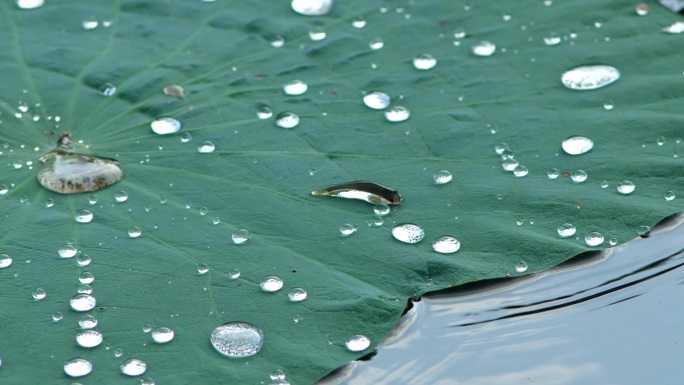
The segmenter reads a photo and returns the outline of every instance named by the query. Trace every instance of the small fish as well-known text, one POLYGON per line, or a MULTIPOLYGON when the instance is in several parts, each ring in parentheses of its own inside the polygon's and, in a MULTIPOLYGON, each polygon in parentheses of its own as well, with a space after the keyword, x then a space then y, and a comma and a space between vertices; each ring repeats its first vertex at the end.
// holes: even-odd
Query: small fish
POLYGON ((361 180, 363 181, 356 181, 334 185, 321 190, 313 190, 310 195, 319 196, 331 196, 349 199, 359 199, 373 204, 382 203, 393 205, 399 204, 403 202, 403 198, 397 191, 377 183, 361 180))

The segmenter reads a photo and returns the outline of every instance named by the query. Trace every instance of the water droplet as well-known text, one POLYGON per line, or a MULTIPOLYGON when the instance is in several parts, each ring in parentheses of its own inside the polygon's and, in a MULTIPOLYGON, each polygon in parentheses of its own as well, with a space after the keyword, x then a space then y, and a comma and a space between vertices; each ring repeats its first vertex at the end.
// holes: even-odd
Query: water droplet
POLYGON ((609 240, 609 244, 612 246, 615 246, 617 244, 617 240, 616 238, 612 238, 609 240))
POLYGON ((75 216, 75 221, 79 223, 87 223, 91 222, 93 218, 93 214, 91 211, 84 209, 80 210, 79 210, 75 216))
POLYGON ((258 104, 256 114, 259 119, 270 119, 273 114, 273 113, 270 107, 264 104, 258 104))
POLYGON ((358 227, 352 224, 342 224, 339 229, 340 232, 342 236, 348 236, 354 233, 358 230, 358 227))
POLYGON ((564 223, 557 228, 557 232, 560 237, 562 238, 566 238, 574 235, 576 231, 576 230, 575 226, 569 223, 564 223))
POLYGON ((302 15, 309 16, 319 16, 328 14, 331 10, 333 5, 333 0, 292 0, 291 6, 294 11, 302 15))
POLYGON ((664 197, 666 201, 670 201, 674 200, 676 196, 674 192, 672 191, 667 191, 664 196, 664 197))
POLYGON ((684 32, 684 22, 681 21, 677 21, 671 25, 662 29, 663 32, 673 34, 680 34, 680 33, 684 32))
POLYGON ((142 328, 143 333, 149 333, 152 329, 152 327, 150 323, 145 323, 142 328))
POLYGON ((77 253, 77 248, 72 245, 68 244, 63 246, 58 249, 58 253, 60 258, 70 258, 74 257, 77 253))
POLYGON ((393 237, 401 242, 413 244, 419 242, 423 239, 425 234, 423 229, 418 225, 407 223, 398 225, 392 229, 392 233, 393 237))
POLYGON ((111 83, 104 83, 99 89, 103 96, 112 96, 116 94, 117 89, 115 85, 111 83))
POLYGON ((387 215, 390 211, 390 208, 387 204, 383 203, 379 203, 374 205, 373 209, 375 214, 379 216, 383 216, 387 215))
POLYGON ((383 40, 381 38, 377 37, 372 39, 371 39, 369 43, 369 47, 373 50, 378 50, 382 48, 383 48, 384 44, 383 40))
POLYGON ((123 350, 120 348, 115 348, 113 352, 115 357, 121 357, 123 354, 123 350))
POLYGON ((427 53, 424 53, 414 57, 413 62, 414 67, 419 70, 429 70, 435 67, 437 63, 437 61, 432 55, 427 53))
POLYGON ((23 9, 33 9, 41 7, 44 5, 44 0, 16 0, 16 4, 18 8, 23 9))
POLYGON ((613 109, 614 107, 614 105, 612 101, 607 101, 603 103, 603 105, 604 109, 608 111, 613 109))
POLYGON ((284 46, 285 41, 283 37, 279 35, 276 35, 272 37, 270 41, 270 45, 275 48, 279 48, 284 46))
POLYGON ((408 119, 410 115, 410 111, 404 107, 400 106, 394 106, 385 111, 385 117, 387 121, 394 122, 400 122, 404 121, 408 119))
POLYGON ((91 17, 88 17, 82 21, 82 27, 86 30, 91 30, 96 28, 99 24, 98 20, 93 16, 89 16, 91 17))
POLYGON ((96 194, 93 194, 88 197, 88 202, 90 205, 94 205, 98 202, 98 198, 96 194))
POLYGON ((565 152, 570 155, 579 155, 584 154, 591 150, 594 144, 592 140, 586 137, 580 136, 573 136, 566 139, 562 142, 562 147, 565 152))
POLYGON ((476 44, 472 47, 472 52, 475 56, 484 57, 492 56, 496 50, 496 46, 494 43, 484 40, 486 41, 481 41, 476 44))
POLYGON ((181 86, 176 84, 172 84, 167 86, 163 88, 163 93, 169 96, 180 98, 185 98, 184 88, 181 86))
POLYGON ((76 378, 85 376, 91 373, 93 367, 91 362, 85 359, 80 358, 76 358, 68 361, 64 365, 64 371, 68 376, 76 378))
POLYGON ((79 276, 79 281, 84 284, 91 284, 94 280, 95 278, 93 274, 89 272, 85 271, 83 272, 81 272, 79 276))
POLYGON ((151 336, 154 341, 159 344, 167 343, 174 339, 175 334, 173 330, 167 327, 160 327, 151 332, 151 336))
POLYGON ((90 315, 84 315, 78 322, 80 327, 83 329, 91 329, 96 327, 98 322, 96 318, 94 316, 90 315))
POLYGON ((380 110, 384 109, 388 107, 391 101, 390 96, 385 93, 375 91, 377 92, 372 92, 368 94, 363 97, 363 103, 368 107, 372 109, 380 110))
POLYGON ((457 252, 460 248, 460 242, 456 238, 449 236, 441 236, 432 243, 432 247, 434 251, 444 254, 448 254, 457 252))
POLYGON ((508 158, 502 161, 502 168, 506 171, 514 171, 515 169, 519 164, 519 162, 513 158, 508 158))
POLYGON ((183 143, 187 143, 192 140, 192 135, 190 134, 192 133, 186 132, 180 135, 180 141, 183 143))
POLYGON ((238 269, 231 269, 228 273, 230 279, 232 280, 236 279, 240 277, 241 273, 238 269))
POLYGON ((307 297, 307 292, 302 288, 294 288, 288 293, 288 297, 291 302, 299 302, 304 301, 307 297))
POLYGON ((94 308, 96 304, 96 298, 88 294, 77 294, 70 299, 70 305, 72 309, 79 312, 83 312, 88 311, 94 308))
POLYGON ((365 336, 361 335, 355 335, 350 337, 346 340, 345 345, 348 350, 352 352, 358 352, 362 351, 366 349, 370 346, 371 341, 365 336))
POLYGON ((649 9, 648 5, 644 3, 640 3, 635 7, 635 11, 637 15, 641 16, 645 16, 648 15, 649 11, 649 9))
POLYGON ((9 255, 5 254, 0 254, 0 269, 9 267, 12 264, 13 260, 9 255))
POLYGON ((560 43, 562 39, 557 34, 552 32, 547 36, 543 38, 544 44, 548 46, 554 46, 560 43))
POLYGON ((581 170, 576 170, 571 173, 571 180, 575 183, 581 183, 587 180, 587 174, 585 171, 581 170))
POLYGON ((644 225, 642 225, 638 227, 637 232, 639 235, 643 236, 647 235, 650 231, 651 230, 650 226, 644 225))
POLYGON ((452 174, 447 170, 437 170, 433 175, 433 179, 434 183, 438 185, 442 185, 448 183, 452 180, 452 174))
POLYGON ((264 336, 262 331, 257 326, 244 322, 229 322, 218 327, 212 332, 210 340, 214 348, 220 353, 228 357, 237 358, 248 357, 257 354, 260 350, 263 344, 264 336))
POLYGON ((291 112, 280 112, 276 117, 275 123, 277 127, 289 129, 296 127, 299 124, 300 120, 299 116, 291 112))
POLYGON ((593 247, 597 246, 603 243, 604 242, 604 238, 602 234, 598 232, 591 232, 585 236, 585 242, 588 246, 593 247))
POLYGON ((33 298, 38 301, 43 300, 46 296, 47 294, 45 290, 41 288, 35 288, 37 289, 33 290, 32 295, 33 298))
POLYGON ((76 340, 78 345, 85 348, 93 348, 99 346, 103 340, 103 336, 100 332, 93 330, 83 330, 76 335, 76 340))
POLYGON ((212 220, 212 224, 217 225, 221 222, 220 218, 218 217, 213 217, 212 220))
POLYGON ((363 28, 365 27, 367 23, 365 19, 362 17, 355 17, 352 22, 352 26, 356 28, 363 28))
POLYGON ((9 187, 5 184, 1 184, 0 187, 0 195, 4 195, 9 191, 9 187))
POLYGON ((141 236, 142 232, 142 231, 139 227, 135 226, 128 228, 128 234, 130 238, 137 238, 141 236))
POLYGON ((515 264, 515 268, 516 272, 521 273, 525 272, 528 268, 528 266, 526 262, 524 261, 520 261, 515 264))
POLYGON ((114 196, 115 200, 117 203, 121 203, 127 201, 128 197, 128 195, 126 191, 117 191, 114 196))
POLYGON ((156 384, 154 380, 150 378, 142 378, 140 382, 140 385, 154 385, 156 384))
POLYGON ((154 133, 161 135, 165 135, 172 134, 178 132, 181 128, 181 123, 177 120, 173 118, 168 117, 164 117, 151 122, 151 128, 154 133))
POLYGON ((527 175, 528 173, 529 172, 527 167, 523 165, 517 165, 513 170, 513 172, 514 176, 519 177, 523 177, 527 175))
POLYGON ((89 265, 91 262, 91 258, 89 255, 82 253, 78 255, 77 260, 77 265, 83 267, 89 265))
POLYGON ((208 140, 204 140, 198 145, 197 150, 200 153, 211 153, 215 150, 215 146, 214 143, 208 140))
POLYGON ((261 280, 260 285, 261 289, 266 292, 276 292, 282 288, 283 284, 283 280, 276 276, 266 276, 261 280))
POLYGON ((315 28, 309 31, 309 38, 313 41, 319 41, 324 40, 326 36, 326 31, 321 28, 315 28))
POLYGON ((621 194, 625 195, 630 194, 635 190, 635 186, 633 182, 626 180, 621 182, 620 182, 617 187, 617 191, 621 194))
POLYGON ((62 152, 61 150, 54 150, 39 158, 45 165, 39 172, 37 177, 40 184, 49 190, 64 194, 78 193, 97 190, 115 183, 123 178, 123 170, 120 164, 116 160, 73 153, 62 152))
POLYGON ((550 179, 557 179, 559 175, 560 174, 558 169, 554 168, 552 168, 547 171, 547 177, 550 179))
POLYGON ((607 188, 609 185, 609 181, 605 180, 602 180, 600 183, 600 187, 603 188, 607 188))
POLYGON ((232 235, 232 240, 234 244, 239 245, 248 242, 251 236, 248 230, 244 229, 237 229, 232 235))
POLYGON ((659 146, 663 146, 665 142, 665 138, 662 136, 660 136, 656 138, 656 142, 658 145, 659 146))
POLYGON ((454 38, 459 39, 461 39, 465 37, 466 36, 466 32, 464 28, 460 27, 455 30, 454 31, 454 38))
POLYGON ((51 317, 52 317, 53 322, 58 322, 62 320, 63 318, 63 314, 60 312, 57 312, 53 313, 51 317))
POLYGON ((572 69, 562 74, 561 80, 564 86, 570 89, 577 90, 591 90, 601 88, 609 85, 620 79, 620 73, 615 67, 604 65, 591 65, 589 66, 580 66, 572 69))
POLYGON ((201 275, 202 275, 206 274, 209 270, 209 269, 208 265, 201 263, 197 265, 197 272, 201 275))
POLYGON ((126 375, 131 376, 138 376, 144 374, 147 368, 146 363, 138 359, 130 359, 126 361, 121 365, 121 372, 126 375))
POLYGON ((283 89, 286 95, 301 95, 305 93, 308 89, 308 85, 301 80, 293 80, 283 85, 283 89))

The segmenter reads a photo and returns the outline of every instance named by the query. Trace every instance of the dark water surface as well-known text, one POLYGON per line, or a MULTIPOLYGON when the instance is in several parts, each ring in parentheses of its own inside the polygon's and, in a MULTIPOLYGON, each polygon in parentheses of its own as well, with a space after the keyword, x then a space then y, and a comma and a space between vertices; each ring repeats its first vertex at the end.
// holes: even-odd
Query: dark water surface
POLYGON ((372 384, 489 385, 579 385, 684 384, 684 224, 684 216, 679 215, 661 223, 647 238, 641 238, 601 253, 589 253, 578 257, 561 266, 539 275, 477 284, 425 296, 404 318, 393 334, 378 350, 378 354, 368 361, 353 362, 319 384, 368 385, 372 384))

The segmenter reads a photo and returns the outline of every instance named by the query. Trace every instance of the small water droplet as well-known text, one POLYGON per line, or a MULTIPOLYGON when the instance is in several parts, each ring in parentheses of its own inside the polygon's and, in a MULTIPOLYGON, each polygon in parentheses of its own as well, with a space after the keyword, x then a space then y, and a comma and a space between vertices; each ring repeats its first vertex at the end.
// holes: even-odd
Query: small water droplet
POLYGON ((91 222, 93 218, 93 214, 91 211, 84 209, 80 210, 79 210, 75 216, 75 221, 79 223, 87 223, 91 222))
POLYGON ((100 332, 93 330, 83 330, 76 335, 76 340, 78 345, 85 348, 93 348, 99 346, 103 340, 103 336, 100 332))
POLYGON ((435 67, 437 63, 437 61, 432 55, 427 53, 424 53, 414 57, 413 62, 414 67, 419 70, 429 70, 435 67))
POLYGON ((108 83, 103 84, 99 89, 103 96, 114 96, 117 90, 116 86, 113 84, 108 82, 108 83))
POLYGON ((321 28, 315 28, 309 31, 309 38, 313 41, 319 41, 324 40, 326 36, 326 31, 321 28))
POLYGON ((231 269, 228 273, 230 279, 232 280, 236 279, 240 277, 241 273, 238 269, 231 269))
POLYGON ((637 233, 642 236, 648 235, 651 229, 650 226, 644 225, 640 225, 637 230, 637 233))
POLYGON ((120 348, 115 348, 113 352, 115 357, 121 357, 123 354, 123 350, 120 348))
POLYGON ((58 249, 58 253, 60 258, 70 258, 74 257, 77 253, 77 248, 72 245, 68 244, 63 246, 58 249))
POLYGON ((352 22, 352 26, 355 28, 363 28, 365 27, 367 23, 365 19, 362 17, 355 17, 352 22))
POLYGON ((529 174, 527 173, 529 172, 527 167, 523 165, 517 165, 513 170, 513 172, 514 176, 519 177, 523 177, 529 174))
POLYGON ((676 196, 674 192, 672 191, 667 191, 664 196, 664 197, 666 201, 670 201, 674 200, 676 196))
POLYGON ((138 227, 137 226, 133 226, 128 229, 128 236, 131 238, 137 238, 141 236, 142 232, 142 230, 138 227))
POLYGON ((296 13, 307 16, 319 16, 328 14, 331 10, 333 5, 333 0, 292 0, 291 5, 292 8, 296 13))
POLYGON ((585 236, 585 242, 588 246, 593 247, 598 246, 604 242, 604 238, 602 234, 598 232, 591 232, 585 236))
POLYGON ((404 223, 396 226, 393 228, 392 233, 393 237, 401 242, 413 244, 420 242, 424 238, 425 232, 420 226, 413 224, 408 223, 404 223))
POLYGON ((614 107, 614 105, 612 101, 607 101, 603 103, 603 108, 608 111, 613 109, 614 107))
POLYGON ((362 351, 366 349, 370 346, 371 341, 365 336, 361 335, 355 335, 350 337, 346 340, 345 345, 348 350, 352 352, 358 352, 362 351))
POLYGON ((202 275, 206 274, 209 270, 209 269, 208 265, 201 263, 197 265, 197 272, 201 275, 202 275))
POLYGON ((89 315, 85 315, 78 320, 79 326, 83 329, 91 329, 96 327, 98 322, 96 318, 94 316, 87 314, 89 315))
POLYGON ((44 0, 16 0, 16 4, 18 8, 23 9, 33 9, 41 7, 44 5, 44 0))
POLYGON ((390 96, 385 93, 375 91, 377 92, 372 92, 364 96, 363 103, 368 107, 372 109, 380 110, 384 109, 388 107, 391 101, 390 96))
POLYGON ((433 175, 433 180, 436 185, 442 185, 448 183, 452 180, 452 174, 447 170, 437 170, 433 175))
POLYGON ((220 218, 218 217, 213 217, 212 220, 212 224, 217 225, 221 222, 220 218))
POLYGON ((1 184, 0 187, 0 195, 4 195, 9 191, 9 187, 5 184, 1 184))
POLYGON ((218 327, 212 332, 210 340, 214 348, 223 355, 234 358, 239 358, 252 356, 258 353, 263 345, 264 335, 260 328, 249 323, 243 322, 229 322, 218 327))
POLYGON ((617 187, 617 191, 621 194, 625 195, 630 194, 635 190, 635 186, 633 182, 626 180, 621 182, 620 182, 617 187))
POLYGON ((457 252, 460 248, 460 242, 456 238, 449 236, 441 236, 435 240, 432 244, 433 250, 439 253, 445 254, 449 254, 457 252))
POLYGON ((180 135, 180 141, 183 143, 187 143, 192 140, 192 135, 190 134, 192 133, 186 132, 180 135))
POLYGON ((181 128, 181 123, 177 120, 173 118, 168 117, 164 117, 151 122, 151 128, 153 132, 159 135, 165 135, 172 134, 178 132, 181 128))
POLYGON ((63 314, 60 312, 57 312, 53 313, 51 317, 52 317, 53 322, 58 322, 62 320, 63 318, 63 314))
POLYGON ((140 385, 154 385, 156 384, 154 380, 151 378, 142 378, 140 382, 140 385))
POLYGON ((237 229, 232 235, 232 240, 234 244, 239 245, 243 244, 249 241, 251 235, 248 230, 244 229, 237 229))
POLYGON ((484 57, 492 56, 496 50, 496 46, 494 43, 484 40, 486 41, 481 41, 476 44, 472 46, 472 52, 475 56, 484 57))
POLYGON ((264 104, 257 105, 257 109, 256 114, 258 118, 263 120, 266 119, 270 119, 273 114, 273 113, 270 107, 264 104))
POLYGON ((175 334, 173 330, 167 327, 160 327, 151 332, 151 336, 154 341, 159 344, 169 343, 174 338, 175 334))
POLYGON ((0 254, 0 269, 9 267, 12 264, 13 260, 9 255, 5 254, 0 254))
POLYGON ((85 271, 79 274, 79 282, 83 283, 84 284, 91 284, 94 280, 95 278, 93 274, 89 272, 85 271))
POLYGON ((261 289, 266 292, 276 292, 282 288, 283 284, 283 280, 276 276, 266 276, 261 280, 260 285, 261 289))
POLYGON ((562 238, 566 238, 574 235, 576 231, 576 230, 575 226, 569 223, 564 223, 557 228, 557 232, 560 237, 562 238))
POLYGON ((82 253, 77 256, 77 265, 83 267, 89 265, 91 262, 91 258, 89 255, 82 253))
POLYGON ((553 32, 552 31, 549 35, 543 38, 544 44, 548 46, 553 46, 558 45, 561 41, 562 40, 560 36, 553 32))
POLYGON ((390 211, 390 208, 387 204, 383 203, 379 203, 374 205, 373 209, 375 214, 379 216, 383 216, 387 215, 390 211))
POLYGON ((88 202, 90 205, 94 205, 97 204, 98 200, 98 198, 96 194, 91 194, 88 198, 88 202))
POLYGON ((461 39, 465 37, 466 36, 466 32, 464 28, 460 27, 454 30, 454 38, 457 39, 461 39))
POLYGON ((617 240, 616 238, 612 238, 609 240, 609 244, 612 246, 615 246, 617 244, 617 240))
POLYGON ((291 302, 299 302, 304 301, 307 297, 307 292, 302 288, 294 288, 288 293, 288 297, 291 302))
POLYGON ((645 3, 640 3, 635 7, 635 11, 637 15, 641 16, 645 16, 648 15, 649 11, 649 8, 647 4, 645 3))
POLYGON ((85 376, 91 373, 93 367, 91 362, 85 359, 80 358, 76 358, 68 361, 64 365, 64 371, 68 376, 76 378, 85 376))
POLYGON ((73 310, 80 312, 88 311, 93 309, 96 304, 96 298, 88 294, 77 294, 70 299, 70 305, 73 310))
POLYGON ((291 112, 280 112, 276 117, 275 123, 277 127, 289 129, 296 127, 299 124, 300 120, 299 116, 291 112))
POLYGON ((519 162, 515 159, 511 157, 506 159, 502 161, 502 168, 506 171, 514 171, 515 169, 519 164, 519 162))
POLYGON ((286 95, 301 95, 305 93, 308 89, 308 85, 301 80, 293 80, 283 85, 283 89, 286 95))
POLYGON ((121 365, 121 372, 126 375, 131 376, 138 376, 144 374, 147 368, 146 363, 138 359, 130 359, 126 361, 121 365))
POLYGON ((402 106, 394 106, 385 111, 385 117, 387 121, 394 122, 400 122, 404 121, 408 119, 410 115, 410 111, 402 106))
POLYGON ((97 19, 93 16, 92 16, 85 18, 82 22, 82 27, 86 30, 92 30, 98 27, 99 23, 97 19))
POLYGON ((181 86, 176 84, 172 84, 167 86, 163 88, 163 93, 169 96, 175 97, 180 99, 185 98, 184 88, 181 86))
POLYGON ((557 179, 560 174, 558 169, 556 168, 552 168, 547 171, 547 177, 550 179, 557 179))
POLYGON ((620 73, 615 67, 604 65, 591 65, 589 66, 580 66, 572 69, 562 74, 561 79, 563 85, 567 88, 575 90, 591 90, 601 88, 609 85, 620 79, 620 73))
POLYGON ((520 261, 515 264, 515 268, 516 272, 520 273, 524 273, 528 268, 528 266, 526 262, 524 261, 520 261))
POLYGON ((37 289, 33 290, 32 295, 33 298, 38 301, 43 300, 46 296, 47 294, 45 290, 41 288, 35 288, 37 289))
POLYGON ((358 230, 358 227, 352 224, 342 224, 339 229, 340 232, 342 236, 348 236, 354 233, 358 230))
POLYGON ((274 35, 276 36, 271 37, 270 42, 269 42, 272 47, 277 48, 283 47, 285 43, 284 37, 283 37, 279 35, 274 35))
POLYGON ((684 22, 682 21, 677 21, 671 25, 662 29, 663 32, 673 34, 679 34, 684 32, 684 22))
POLYGON ((114 196, 115 200, 117 203, 121 203, 127 201, 128 197, 128 195, 126 191, 117 191, 114 196))
POLYGON ((377 37, 372 39, 371 39, 369 43, 369 47, 373 50, 378 50, 382 48, 383 48, 384 44, 383 40, 381 38, 377 37))
POLYGON ((600 183, 600 187, 603 188, 607 188, 609 185, 609 181, 605 180, 602 180, 600 183))
POLYGON ((583 170, 576 170, 571 173, 571 180, 575 183, 583 183, 587 178, 587 173, 583 170))
POLYGON ((659 146, 663 146, 665 143, 665 138, 662 136, 660 136, 656 138, 656 142, 658 145, 659 146))
POLYGON ((215 146, 214 143, 208 140, 204 140, 198 145, 197 150, 200 153, 211 153, 215 150, 215 146))
POLYGON ((573 136, 566 139, 562 142, 562 147, 565 152, 570 155, 579 155, 584 154, 591 150, 594 144, 592 140, 586 137, 580 136, 573 136))

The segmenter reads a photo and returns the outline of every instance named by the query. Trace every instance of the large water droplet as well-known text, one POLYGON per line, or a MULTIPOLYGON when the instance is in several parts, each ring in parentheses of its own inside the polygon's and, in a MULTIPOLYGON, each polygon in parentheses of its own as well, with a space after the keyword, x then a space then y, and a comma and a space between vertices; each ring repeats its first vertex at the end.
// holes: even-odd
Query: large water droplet
POLYGON ((151 128, 154 133, 161 135, 165 135, 172 134, 178 132, 181 128, 181 123, 177 120, 173 118, 168 117, 164 117, 159 119, 152 122, 151 124, 151 128))
POLYGON ((91 373, 93 367, 91 362, 87 360, 81 358, 77 358, 66 362, 64 365, 64 371, 68 376, 73 377, 82 377, 87 375, 91 373))
POLYGON ((285 94, 290 95, 301 95, 305 93, 308 89, 308 85, 301 80, 294 80, 285 84, 283 88, 285 94))
POLYGON ((671 25, 662 29, 663 32, 673 34, 679 34, 684 32, 684 21, 677 21, 671 25))
POLYGON ((576 230, 575 226, 569 223, 564 223, 557 228, 557 232, 560 237, 562 238, 566 238, 574 235, 576 231, 576 230))
POLYGON ((630 181, 626 180, 621 182, 620 182, 617 187, 617 191, 621 194, 628 195, 626 194, 631 194, 635 189, 635 184, 630 181))
POLYGON ((575 183, 581 183, 587 180, 587 173, 583 170, 576 170, 571 173, 571 180, 575 183))
POLYGON ((489 41, 480 41, 472 47, 472 52, 475 56, 484 57, 492 56, 496 50, 496 45, 489 41))
POLYGON ((307 297, 307 292, 302 288, 294 288, 288 293, 288 297, 291 302, 299 302, 304 301, 307 297))
POLYGON ((257 354, 260 350, 263 344, 264 338, 263 332, 257 326, 244 322, 229 322, 218 327, 212 332, 210 340, 214 348, 220 353, 228 357, 237 358, 248 357, 257 354))
POLYGON ((391 101, 390 96, 382 92, 376 92, 372 92, 364 96, 363 101, 366 106, 373 109, 380 110, 384 109, 388 107, 391 101))
POLYGON ((151 337, 156 343, 161 344, 170 342, 174 338, 175 334, 173 330, 167 327, 160 327, 151 332, 151 337))
POLYGON ((609 85, 620 79, 620 73, 615 67, 604 65, 590 65, 588 66, 580 66, 572 69, 562 74, 561 80, 564 86, 570 89, 579 90, 591 90, 601 88, 609 85))
POLYGON ((398 225, 392 229, 392 233, 393 237, 401 242, 413 244, 420 242, 424 238, 425 232, 420 226, 413 224, 407 223, 398 225))
POLYGON ((604 238, 602 234, 598 232, 591 232, 585 236, 585 242, 588 246, 593 247, 597 246, 603 243, 604 242, 604 238))
POLYGON ((562 147, 565 152, 570 155, 580 155, 586 153, 592 149, 594 144, 592 140, 586 137, 582 136, 573 136, 566 139, 562 142, 562 147))
POLYGON ((77 253, 77 248, 72 245, 68 244, 63 246, 58 249, 58 253, 60 258, 70 258, 74 257, 77 253))
POLYGON ((248 230, 244 229, 237 229, 232 235, 232 240, 234 244, 239 245, 248 242, 251 236, 248 230))
POLYGON ((72 309, 79 312, 83 312, 91 310, 96 306, 96 298, 88 294, 77 294, 70 299, 70 305, 72 309))
POLYGON ((437 170, 433 175, 433 179, 434 183, 438 185, 442 185, 448 183, 452 180, 452 174, 447 170, 437 170))
POLYGON ((283 280, 276 276, 266 276, 261 280, 260 285, 261 289, 266 292, 275 292, 279 290, 283 287, 283 280))
POLYGON ((115 183, 123 178, 123 170, 120 164, 115 159, 101 158, 79 154, 63 152, 59 150, 54 150, 39 158, 44 163, 44 167, 40 170, 37 177, 40 184, 47 189, 64 194, 78 193, 97 190, 115 183))
POLYGON ((204 140, 198 145, 197 150, 200 153, 211 153, 215 150, 215 146, 214 143, 208 140, 204 140))
POLYGON ((299 124, 300 120, 299 116, 291 112, 280 112, 276 117, 275 123, 277 127, 289 129, 295 127, 299 124))
POLYGON ((410 111, 402 106, 394 106, 389 109, 385 111, 385 117, 387 121, 394 122, 400 122, 404 121, 408 119, 410 115, 410 111))
POLYGON ((21 9, 33 9, 41 7, 44 5, 44 0, 16 0, 16 5, 21 9))
POLYGON ((333 0, 293 0, 291 4, 292 9, 296 12, 302 15, 309 16, 319 16, 328 14, 331 10, 333 5, 333 0))
POLYGON ((371 341, 366 336, 360 335, 355 335, 350 337, 346 340, 345 345, 348 350, 352 352, 358 352, 362 351, 366 349, 370 346, 371 341))
POLYGON ((427 53, 424 53, 417 56, 413 59, 413 64, 416 69, 421 70, 429 70, 435 67, 437 63, 437 61, 432 55, 427 53))
POLYGON ((9 255, 5 254, 0 254, 0 269, 9 267, 12 263, 13 261, 11 257, 9 255))
POLYGON ((130 359, 126 361, 121 365, 121 372, 126 375, 131 376, 138 376, 144 374, 147 368, 146 363, 138 359, 130 359))
POLYGON ((460 244, 459 240, 451 236, 441 236, 434 241, 432 245, 434 251, 444 254, 448 254, 457 252, 460 248, 460 244))
POLYGON ((85 348, 91 348, 99 346, 103 340, 103 336, 100 332, 93 330, 85 330, 80 332, 76 336, 76 340, 78 345, 85 348))
POLYGON ((79 223, 87 223, 91 222, 93 218, 93 214, 91 211, 84 209, 80 210, 79 210, 75 216, 75 221, 79 223))

